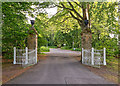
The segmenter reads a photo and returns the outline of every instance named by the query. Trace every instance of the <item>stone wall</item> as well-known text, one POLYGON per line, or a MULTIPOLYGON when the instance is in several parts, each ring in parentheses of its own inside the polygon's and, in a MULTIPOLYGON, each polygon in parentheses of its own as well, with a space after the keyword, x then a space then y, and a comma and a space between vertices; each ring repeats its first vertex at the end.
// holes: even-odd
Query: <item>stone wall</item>
POLYGON ((33 49, 37 48, 37 34, 29 34, 27 39, 28 49, 33 49))

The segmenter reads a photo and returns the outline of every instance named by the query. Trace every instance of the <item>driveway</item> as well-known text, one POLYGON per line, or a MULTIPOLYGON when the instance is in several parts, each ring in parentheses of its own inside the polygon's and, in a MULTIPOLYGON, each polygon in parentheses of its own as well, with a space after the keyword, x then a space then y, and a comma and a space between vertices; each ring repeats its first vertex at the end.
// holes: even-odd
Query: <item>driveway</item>
MULTIPOLYGON (((113 84, 111 82, 107 81, 101 77, 97 75, 90 71, 74 58, 72 57, 76 56, 80 56, 80 52, 67 50, 55 49, 50 49, 50 52, 47 52, 47 59, 43 61, 37 62, 39 63, 21 75, 13 79, 6 84, 113 84)), ((109 86, 111 85, 107 85, 109 86)))

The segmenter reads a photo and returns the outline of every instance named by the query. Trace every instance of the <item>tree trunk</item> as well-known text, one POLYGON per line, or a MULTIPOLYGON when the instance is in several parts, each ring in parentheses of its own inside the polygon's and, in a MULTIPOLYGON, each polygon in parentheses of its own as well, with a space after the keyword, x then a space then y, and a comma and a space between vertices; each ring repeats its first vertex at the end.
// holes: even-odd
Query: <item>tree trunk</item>
POLYGON ((84 19, 81 25, 79 22, 78 22, 81 27, 82 30, 81 35, 81 62, 82 60, 82 48, 85 49, 91 49, 92 47, 92 34, 90 28, 90 21, 89 8, 89 3, 85 5, 83 2, 82 6, 83 14, 83 19, 84 19), (89 21, 87 25, 85 25, 84 21, 87 20, 89 21), (87 17, 87 15, 88 15, 88 16, 87 17))
POLYGON ((81 62, 82 60, 82 48, 87 49, 91 49, 92 47, 92 34, 89 28, 90 27, 84 26, 82 26, 81 39, 81 62))
POLYGON ((82 26, 81 39, 81 48, 87 49, 91 49, 92 47, 92 34, 89 28, 90 27, 84 26, 82 26))
POLYGON ((87 49, 91 49, 92 47, 92 43, 91 45, 92 41, 92 34, 90 28, 90 21, 89 8, 89 2, 88 4, 84 4, 83 2, 82 6, 83 14, 83 19, 84 19, 81 26, 82 31, 81 34, 81 48, 87 49), (85 20, 89 20, 88 24, 86 26, 84 22, 85 20))

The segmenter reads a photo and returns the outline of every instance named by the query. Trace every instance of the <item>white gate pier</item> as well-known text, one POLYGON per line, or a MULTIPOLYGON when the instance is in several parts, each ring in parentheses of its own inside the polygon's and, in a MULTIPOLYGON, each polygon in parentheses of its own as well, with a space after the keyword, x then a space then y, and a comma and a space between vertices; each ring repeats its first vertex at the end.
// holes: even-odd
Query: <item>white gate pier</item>
POLYGON ((96 67, 100 67, 100 65, 106 65, 106 48, 99 50, 97 50, 93 48, 88 50, 89 49, 83 49, 82 47, 82 64, 84 64, 96 67))
POLYGON ((13 64, 18 64, 27 65, 36 64, 37 62, 37 48, 33 50, 34 49, 28 49, 27 47, 24 49, 16 49, 16 47, 14 47, 14 59, 13 64))

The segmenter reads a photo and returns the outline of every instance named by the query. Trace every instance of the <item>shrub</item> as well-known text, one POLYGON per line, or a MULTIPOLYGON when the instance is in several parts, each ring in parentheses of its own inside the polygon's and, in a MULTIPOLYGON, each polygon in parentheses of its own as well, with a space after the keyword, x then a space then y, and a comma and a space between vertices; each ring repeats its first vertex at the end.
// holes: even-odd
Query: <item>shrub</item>
POLYGON ((48 47, 42 46, 39 48, 38 49, 38 53, 41 52, 49 52, 50 50, 48 47))
POLYGON ((49 52, 51 50, 47 47, 43 46, 40 48, 40 52, 49 52))

